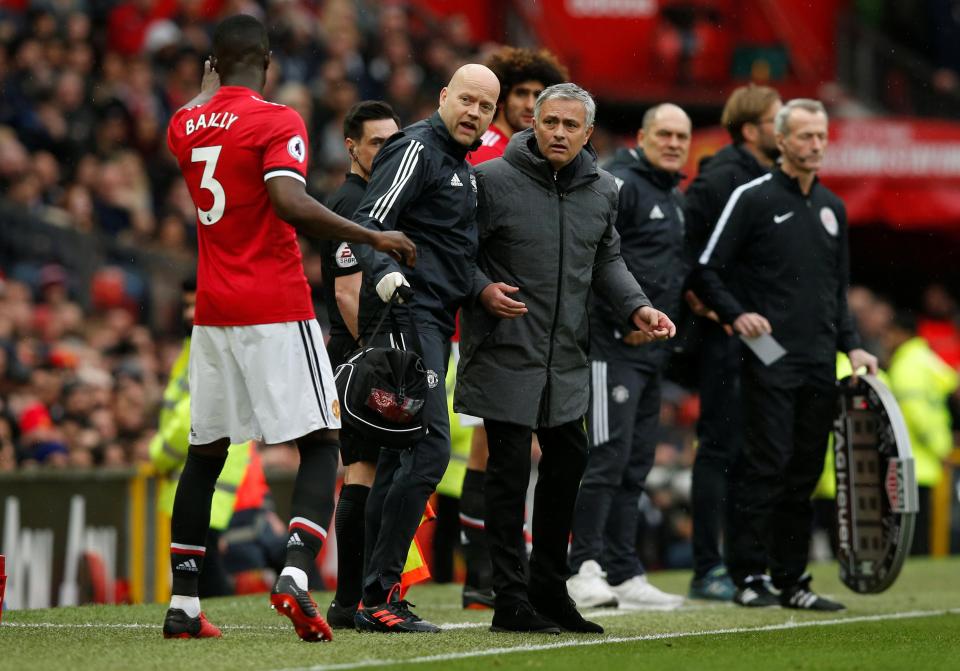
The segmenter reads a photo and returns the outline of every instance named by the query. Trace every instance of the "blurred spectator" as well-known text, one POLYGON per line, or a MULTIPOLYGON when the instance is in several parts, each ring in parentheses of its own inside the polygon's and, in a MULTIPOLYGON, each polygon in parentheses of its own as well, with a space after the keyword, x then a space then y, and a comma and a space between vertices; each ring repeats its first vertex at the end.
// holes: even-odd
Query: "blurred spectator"
POLYGON ((866 287, 853 285, 848 289, 848 304, 863 342, 864 349, 877 356, 884 355, 882 338, 893 318, 893 306, 866 287))
POLYGON ((928 342, 931 349, 939 355, 941 359, 955 369, 960 369, 960 313, 955 299, 942 284, 931 284, 924 290, 922 299, 923 315, 917 323, 917 334, 928 342))
POLYGON ((922 337, 918 337, 916 319, 909 311, 899 311, 884 335, 884 346, 891 355, 887 366, 891 389, 901 408, 909 433, 919 489, 919 510, 915 526, 912 554, 928 554, 930 549, 930 518, 932 505, 931 492, 943 477, 943 462, 949 457, 954 445, 947 399, 958 389, 958 373, 939 357, 922 337))

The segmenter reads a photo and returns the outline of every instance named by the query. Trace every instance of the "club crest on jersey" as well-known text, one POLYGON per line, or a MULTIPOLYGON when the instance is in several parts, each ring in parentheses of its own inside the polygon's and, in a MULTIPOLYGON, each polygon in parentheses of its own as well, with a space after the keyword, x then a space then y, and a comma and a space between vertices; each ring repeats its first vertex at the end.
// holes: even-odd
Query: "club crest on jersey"
POLYGON ((356 266, 358 262, 351 249, 348 243, 344 242, 337 248, 335 256, 337 266, 342 269, 346 269, 356 266))
POLYGON ((470 174, 469 177, 473 192, 476 193, 478 191, 476 178, 474 174, 470 174))
POLYGON ((835 237, 838 233, 838 222, 835 214, 831 208, 827 207, 823 207, 820 211, 820 218, 821 222, 828 234, 835 237))
POLYGON ((299 135, 295 135, 288 141, 287 148, 289 154, 300 163, 304 162, 305 154, 305 148, 303 139, 299 135))
POLYGON ((426 378, 428 386, 431 389, 436 388, 439 382, 439 377, 437 373, 431 369, 426 370, 426 378))

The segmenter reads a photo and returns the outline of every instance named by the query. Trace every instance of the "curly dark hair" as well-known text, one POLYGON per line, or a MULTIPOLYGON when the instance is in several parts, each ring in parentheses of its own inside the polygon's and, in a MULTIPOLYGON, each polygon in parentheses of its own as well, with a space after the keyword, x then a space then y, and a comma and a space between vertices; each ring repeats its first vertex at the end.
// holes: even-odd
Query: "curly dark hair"
POLYGON ((512 88, 519 83, 532 80, 539 81, 546 87, 568 81, 568 71, 556 58, 552 53, 545 49, 537 51, 529 49, 510 47, 503 47, 489 57, 486 64, 497 76, 501 85, 500 96, 498 102, 504 101, 512 88))

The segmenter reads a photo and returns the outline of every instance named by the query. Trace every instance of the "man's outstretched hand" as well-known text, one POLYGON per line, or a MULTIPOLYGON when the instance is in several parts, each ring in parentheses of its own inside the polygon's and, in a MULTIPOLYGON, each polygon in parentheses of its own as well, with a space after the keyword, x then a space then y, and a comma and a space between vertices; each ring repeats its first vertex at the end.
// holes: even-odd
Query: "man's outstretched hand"
POLYGON ((631 317, 632 322, 642 336, 639 342, 632 342, 638 340, 637 334, 629 334, 625 341, 629 344, 640 344, 651 341, 668 339, 674 337, 676 333, 676 327, 666 314, 648 305, 635 310, 631 317))
POLYGON ((520 289, 502 282, 488 284, 479 295, 480 302, 489 313, 499 318, 510 319, 519 317, 527 313, 527 309, 524 303, 510 298, 507 294, 517 293, 520 289))

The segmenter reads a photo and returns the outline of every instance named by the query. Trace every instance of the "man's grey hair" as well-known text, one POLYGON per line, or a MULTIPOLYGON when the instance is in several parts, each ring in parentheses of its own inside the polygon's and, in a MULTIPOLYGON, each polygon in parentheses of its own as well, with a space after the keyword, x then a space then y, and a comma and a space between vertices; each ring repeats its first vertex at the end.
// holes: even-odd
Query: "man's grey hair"
POLYGON ((535 102, 534 115, 536 119, 540 120, 540 113, 543 103, 552 99, 573 100, 581 102, 584 106, 586 114, 585 123, 587 127, 593 126, 596 112, 596 104, 590 93, 577 85, 568 82, 554 85, 543 90, 535 102))
POLYGON ((821 113, 829 120, 827 112, 824 106, 820 101, 814 99, 800 98, 790 100, 781 107, 776 116, 774 122, 775 132, 785 136, 789 134, 788 122, 791 114, 794 110, 801 109, 814 114, 821 113))

